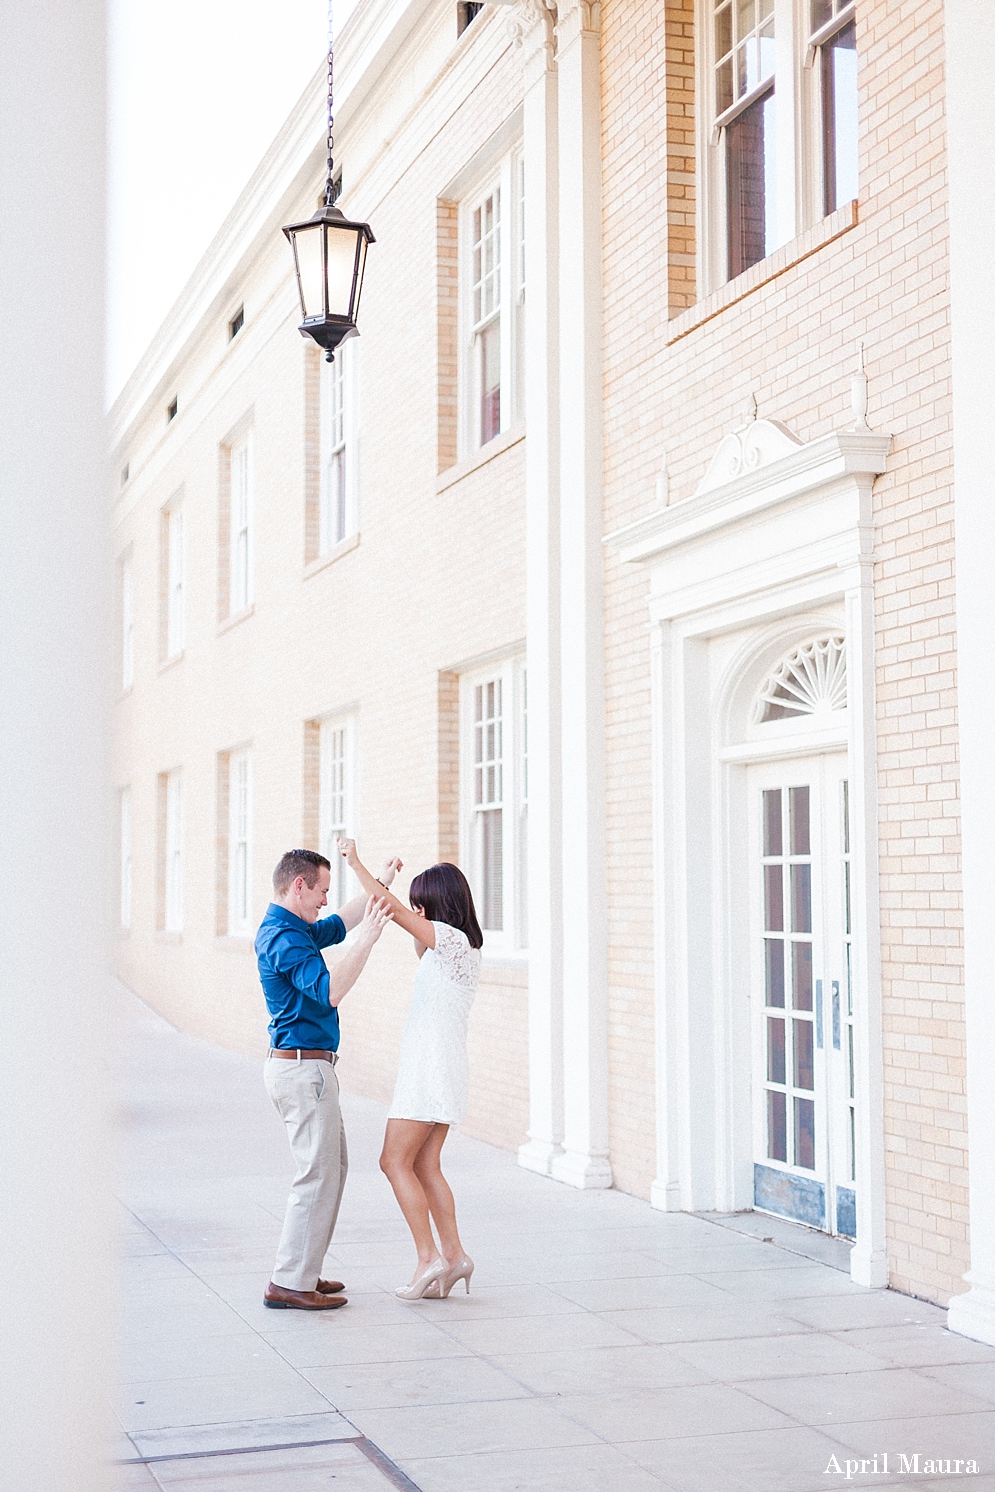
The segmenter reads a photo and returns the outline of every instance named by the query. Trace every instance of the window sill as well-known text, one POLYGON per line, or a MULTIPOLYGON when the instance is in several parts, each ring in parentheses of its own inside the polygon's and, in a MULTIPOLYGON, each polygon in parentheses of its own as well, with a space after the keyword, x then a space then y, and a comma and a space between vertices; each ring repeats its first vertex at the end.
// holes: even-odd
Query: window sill
POLYGON ((157 930, 154 936, 157 943, 164 944, 173 944, 177 945, 182 944, 183 938, 182 932, 172 931, 157 930))
POLYGON ((254 951, 253 938, 249 935, 218 934, 215 940, 215 945, 219 950, 234 953, 248 954, 254 951))
POLYGON ((185 649, 162 661, 158 664, 158 673, 161 675, 177 665, 185 658, 185 649))
POLYGON ((229 631, 253 615, 255 609, 254 602, 237 613, 226 618, 219 622, 217 628, 218 636, 229 631))
POLYGON ((785 272, 856 226, 858 220, 857 201, 853 200, 838 209, 813 227, 781 247, 701 301, 670 320, 665 327, 667 345, 672 344, 785 272))
POLYGON ((436 491, 440 493, 469 475, 524 439, 526 433, 524 421, 520 422, 490 441, 471 456, 442 472, 437 478, 436 491))
POLYGON ((304 578, 307 579, 323 570, 337 561, 345 555, 358 547, 360 543, 360 535, 358 531, 341 540, 326 553, 307 563, 304 568, 304 578))
POLYGON ((527 987, 529 963, 527 951, 523 950, 514 952, 491 951, 484 948, 481 966, 481 980, 491 984, 527 987))

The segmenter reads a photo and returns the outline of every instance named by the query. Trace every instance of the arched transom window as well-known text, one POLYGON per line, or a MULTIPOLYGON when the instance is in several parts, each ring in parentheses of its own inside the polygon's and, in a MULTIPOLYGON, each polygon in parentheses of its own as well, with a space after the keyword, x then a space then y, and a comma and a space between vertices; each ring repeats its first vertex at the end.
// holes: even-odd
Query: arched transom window
POLYGON ((786 654, 768 676, 758 694, 754 718, 759 723, 843 710, 847 704, 847 689, 844 634, 833 633, 808 640, 786 654))

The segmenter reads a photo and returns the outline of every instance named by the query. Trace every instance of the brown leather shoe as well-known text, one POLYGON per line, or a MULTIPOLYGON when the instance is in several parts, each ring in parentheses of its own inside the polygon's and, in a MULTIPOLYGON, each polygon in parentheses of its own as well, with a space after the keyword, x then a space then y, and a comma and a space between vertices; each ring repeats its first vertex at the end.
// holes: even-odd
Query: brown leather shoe
POLYGON ((264 1293, 264 1305, 271 1308, 296 1308, 304 1310, 329 1310, 344 1306, 348 1302, 344 1296, 327 1294, 316 1291, 296 1291, 282 1287, 270 1282, 264 1293))
POLYGON ((343 1282, 325 1281, 319 1279, 316 1286, 316 1290, 320 1293, 325 1294, 338 1294, 344 1292, 345 1286, 343 1282))

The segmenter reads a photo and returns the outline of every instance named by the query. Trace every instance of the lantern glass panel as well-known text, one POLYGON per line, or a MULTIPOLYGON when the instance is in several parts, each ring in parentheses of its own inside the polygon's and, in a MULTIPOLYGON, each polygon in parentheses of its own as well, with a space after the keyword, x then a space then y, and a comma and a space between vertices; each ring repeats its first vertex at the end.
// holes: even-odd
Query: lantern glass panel
POLYGON ((303 317, 307 319, 319 318, 324 315, 321 243, 322 231, 320 224, 298 228, 294 235, 298 266, 303 317))
POLYGON ((328 263, 327 275, 328 283, 328 314, 352 320, 353 282, 356 258, 356 241, 363 236, 355 230, 330 225, 326 228, 328 263))

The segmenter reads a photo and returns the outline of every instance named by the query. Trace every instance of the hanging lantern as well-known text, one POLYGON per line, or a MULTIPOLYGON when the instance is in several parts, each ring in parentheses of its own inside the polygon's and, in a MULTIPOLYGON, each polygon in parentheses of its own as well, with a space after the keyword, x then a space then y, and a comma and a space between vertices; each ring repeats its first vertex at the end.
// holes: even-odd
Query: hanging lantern
POLYGON ((333 118, 333 40, 331 0, 329 3, 329 26, 327 116, 327 168, 324 203, 309 220, 282 228, 293 250, 302 317, 299 330, 325 350, 328 362, 333 360, 335 348, 348 338, 358 334, 357 319, 368 245, 376 240, 369 224, 351 221, 334 205, 333 118))

